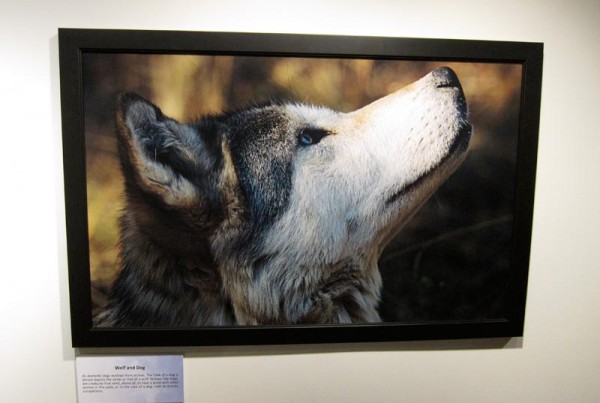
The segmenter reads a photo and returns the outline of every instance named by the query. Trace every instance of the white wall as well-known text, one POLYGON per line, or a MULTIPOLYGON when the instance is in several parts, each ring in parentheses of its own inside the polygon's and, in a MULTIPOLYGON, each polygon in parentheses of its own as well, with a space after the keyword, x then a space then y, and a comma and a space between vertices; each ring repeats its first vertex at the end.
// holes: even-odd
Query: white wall
POLYGON ((508 402, 600 402, 600 350, 597 341, 600 330, 600 247, 600 215, 597 210, 600 193, 600 132, 598 128, 600 80, 600 3, 596 1, 527 0, 479 1, 318 0, 253 2, 248 0, 166 0, 107 0, 94 2, 59 0, 22 0, 0 3, 0 108, 4 121, 0 126, 0 190, 1 281, 0 289, 0 402, 75 402, 74 350, 70 346, 62 186, 57 41, 57 27, 128 28, 309 33, 508 40, 545 42, 545 61, 537 191, 525 336, 500 349, 495 341, 399 343, 352 346, 197 348, 185 355, 186 402, 508 402))

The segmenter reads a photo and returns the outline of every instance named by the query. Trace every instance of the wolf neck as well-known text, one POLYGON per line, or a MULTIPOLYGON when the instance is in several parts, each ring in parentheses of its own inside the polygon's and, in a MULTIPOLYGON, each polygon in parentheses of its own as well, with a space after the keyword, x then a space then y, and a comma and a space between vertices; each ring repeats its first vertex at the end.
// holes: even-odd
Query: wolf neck
MULTIPOLYGON (((377 311, 381 282, 376 258, 350 258, 322 267, 295 266, 277 258, 259 259, 253 261, 233 259, 216 263, 207 245, 200 246, 196 254, 177 252, 151 237, 148 231, 143 230, 133 217, 123 216, 122 237, 122 270, 114 284, 112 297, 106 314, 96 322, 101 326, 201 326, 289 324, 365 323, 381 321, 377 311), (265 266, 257 269, 257 261, 265 266)), ((234 251, 228 250, 224 256, 235 256, 234 251)), ((229 250, 235 243, 226 243, 229 250)))
POLYGON ((133 217, 124 216, 122 238, 122 269, 114 285, 107 317, 103 324, 109 326, 176 326, 229 325, 233 323, 233 317, 229 305, 220 295, 221 285, 217 271, 209 252, 201 244, 196 255, 182 254, 162 245, 160 241, 152 238, 147 231, 143 231, 133 217))
MULTIPOLYGON (((335 265, 330 276, 321 283, 311 297, 306 312, 301 317, 300 322, 313 323, 356 323, 379 322, 380 318, 377 309, 380 297, 381 279, 377 266, 368 262, 344 261, 335 265)), ((298 304, 295 300, 291 312, 300 307, 306 306, 306 302, 298 304)), ((332 268, 322 268, 326 270, 332 268)))
POLYGON ((291 266, 275 258, 257 274, 256 267, 247 267, 243 270, 230 270, 236 275, 224 275, 226 288, 233 288, 242 291, 232 296, 232 304, 238 324, 250 325, 263 324, 321 324, 378 322, 380 319, 377 310, 381 285, 381 278, 375 261, 347 259, 325 267, 313 267, 291 266))

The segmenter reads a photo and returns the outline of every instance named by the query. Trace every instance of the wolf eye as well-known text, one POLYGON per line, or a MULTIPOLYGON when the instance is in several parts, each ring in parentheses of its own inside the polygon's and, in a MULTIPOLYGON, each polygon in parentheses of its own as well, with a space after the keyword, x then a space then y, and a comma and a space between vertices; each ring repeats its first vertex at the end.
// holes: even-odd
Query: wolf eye
POLYGON ((321 129, 309 128, 305 128, 300 132, 298 136, 298 140, 299 144, 305 146, 312 145, 316 144, 320 142, 322 138, 330 134, 328 131, 321 129))
POLYGON ((299 137, 299 142, 303 145, 309 145, 313 143, 313 137, 306 133, 301 133, 299 137))

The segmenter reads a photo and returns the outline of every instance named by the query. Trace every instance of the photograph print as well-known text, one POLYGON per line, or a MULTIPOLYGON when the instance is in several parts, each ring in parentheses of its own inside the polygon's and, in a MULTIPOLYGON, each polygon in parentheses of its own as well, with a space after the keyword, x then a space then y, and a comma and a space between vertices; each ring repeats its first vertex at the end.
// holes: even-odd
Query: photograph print
POLYGON ((514 206, 523 68, 521 63, 507 63, 255 55, 191 55, 135 53, 83 52, 82 67, 89 270, 92 326, 96 329, 169 329, 235 327, 482 322, 505 319, 511 301, 514 206))

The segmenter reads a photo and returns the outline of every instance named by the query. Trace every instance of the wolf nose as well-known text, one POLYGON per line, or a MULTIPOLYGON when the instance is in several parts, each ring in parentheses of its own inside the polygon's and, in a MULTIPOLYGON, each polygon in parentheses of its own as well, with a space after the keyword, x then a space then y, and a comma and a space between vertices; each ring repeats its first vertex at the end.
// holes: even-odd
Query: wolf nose
POLYGON ((461 85, 458 78, 453 70, 447 67, 442 67, 433 71, 432 75, 435 81, 437 88, 457 88, 462 90, 461 85))

